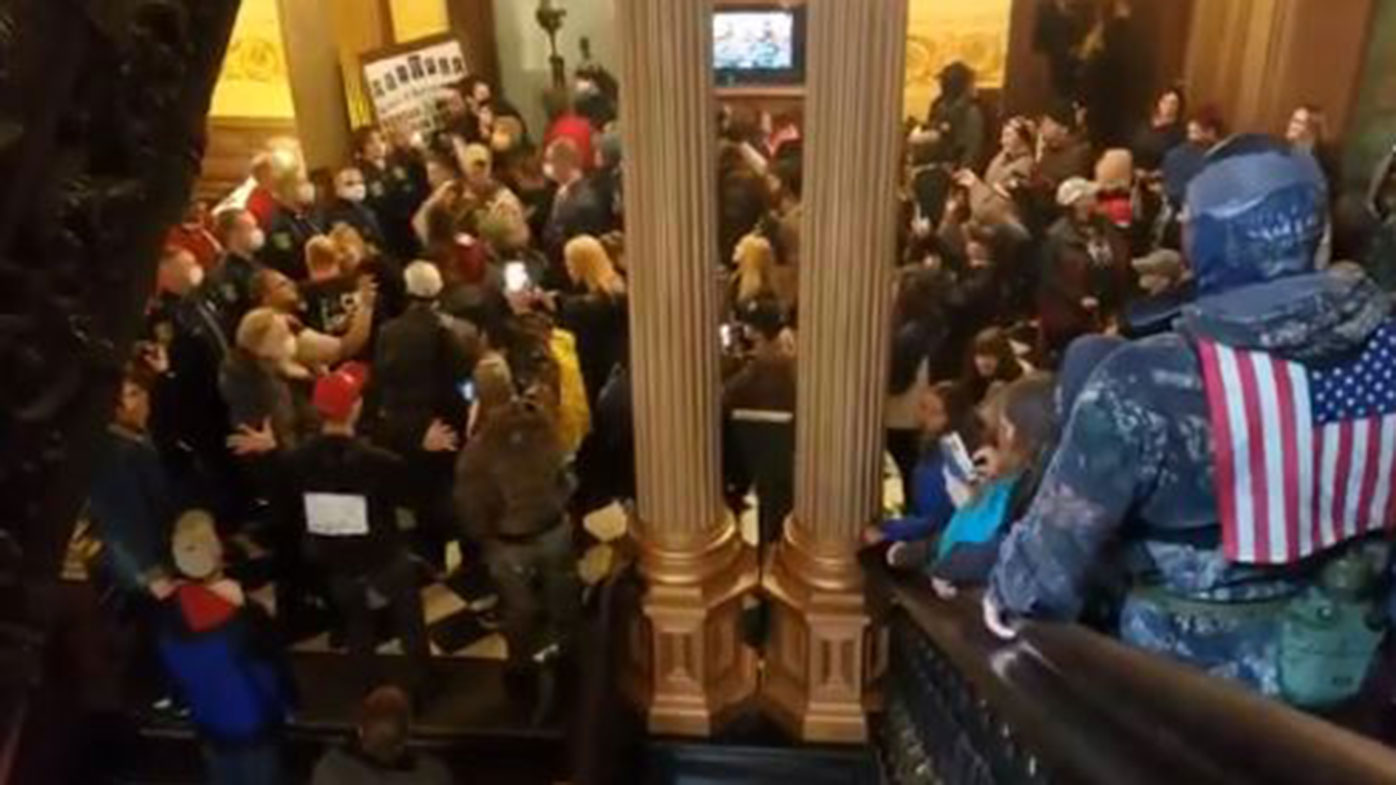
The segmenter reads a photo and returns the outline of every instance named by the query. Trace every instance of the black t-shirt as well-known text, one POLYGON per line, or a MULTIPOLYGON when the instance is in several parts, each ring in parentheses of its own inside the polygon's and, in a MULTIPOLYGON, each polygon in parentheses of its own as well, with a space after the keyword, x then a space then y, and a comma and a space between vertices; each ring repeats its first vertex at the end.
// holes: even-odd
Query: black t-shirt
POLYGON ((359 306, 357 294, 357 281, 355 276, 339 276, 331 279, 303 283, 300 288, 305 305, 304 322, 308 327, 323 333, 342 336, 347 330, 359 306))
POLYGON ((368 573, 386 564, 401 548, 395 519, 403 462, 396 454, 374 446, 362 439, 342 436, 318 435, 289 454, 287 461, 302 512, 312 556, 332 572, 360 575, 368 573))

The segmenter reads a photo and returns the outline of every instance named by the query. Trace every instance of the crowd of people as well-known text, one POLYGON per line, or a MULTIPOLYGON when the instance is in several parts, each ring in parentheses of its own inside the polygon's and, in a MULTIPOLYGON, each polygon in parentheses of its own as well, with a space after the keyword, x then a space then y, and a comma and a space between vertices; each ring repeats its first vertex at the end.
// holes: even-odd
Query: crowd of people
MULTIPOLYGON (((432 669, 419 586, 455 570, 480 571, 483 594, 496 593, 512 678, 528 682, 567 659, 582 598, 576 567, 586 514, 634 495, 623 202, 615 79, 587 65, 539 139, 487 82, 465 79, 443 104, 438 130, 423 137, 368 126, 356 132, 353 157, 335 169, 307 171, 294 147, 268 150, 251 162, 249 182, 217 207, 197 203, 167 237, 146 325, 122 386, 88 509, 104 547, 96 573, 156 641, 169 681, 203 733, 218 782, 276 783, 275 736, 292 695, 281 660, 286 645, 330 626, 349 651, 364 692, 392 680, 418 700, 432 693, 432 669), (410 670, 391 674, 375 656, 374 607, 387 606, 410 670), (275 593, 268 617, 243 582, 252 554, 266 552, 275 593)), ((1387 582, 1369 538, 1343 538, 1309 560, 1268 571, 1227 562, 1222 548, 1206 398, 1193 337, 1338 365, 1373 334, 1389 308, 1385 293, 1347 259, 1390 277, 1396 173, 1387 172, 1371 193, 1372 221, 1360 244, 1335 223, 1339 177, 1318 107, 1299 107, 1282 141, 1232 139, 1215 107, 1188 108, 1184 87, 1166 88, 1131 133, 1084 101, 1064 101, 1041 115, 991 123, 966 65, 945 68, 939 96, 925 117, 908 122, 886 422, 888 451, 900 473, 904 512, 865 533, 898 569, 925 569, 942 595, 987 585, 986 620, 1006 635, 1017 617, 1081 618, 1303 704, 1310 695, 1275 669, 1277 642, 1305 610, 1279 601, 1321 587, 1332 563, 1364 576, 1361 593, 1324 598, 1340 610, 1367 608, 1387 582), (1192 339, 1172 330, 1182 313, 1192 339)), ((725 106, 719 118, 717 258, 711 260, 727 291, 722 323, 725 496, 738 513, 758 488, 762 543, 776 540, 791 494, 763 478, 773 457, 742 449, 735 422, 788 423, 795 406, 803 163, 799 115, 765 113, 725 106)), ((372 691, 355 747, 326 757, 320 772, 404 765, 440 773, 404 750, 408 694, 372 691)))

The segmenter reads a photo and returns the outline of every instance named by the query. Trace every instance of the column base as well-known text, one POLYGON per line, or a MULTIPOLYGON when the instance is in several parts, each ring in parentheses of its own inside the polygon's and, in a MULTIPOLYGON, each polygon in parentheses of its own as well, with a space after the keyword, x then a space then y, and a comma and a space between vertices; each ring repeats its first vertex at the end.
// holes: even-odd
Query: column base
POLYGON ((852 553, 844 559, 812 555, 796 544, 795 525, 787 525, 787 539, 778 546, 765 573, 763 588, 772 601, 770 634, 760 701, 769 714, 797 737, 807 742, 860 743, 867 741, 866 713, 873 703, 868 686, 872 681, 873 644, 858 565, 852 553))
POLYGON ((643 612, 630 620, 626 690, 633 701, 645 709, 650 733, 702 737, 710 736, 739 705, 753 698, 757 688, 757 657, 741 640, 739 629, 743 599, 759 585, 759 576, 754 552, 743 544, 731 524, 711 545, 691 554, 667 553, 642 545, 641 571, 648 585, 642 605, 643 612))

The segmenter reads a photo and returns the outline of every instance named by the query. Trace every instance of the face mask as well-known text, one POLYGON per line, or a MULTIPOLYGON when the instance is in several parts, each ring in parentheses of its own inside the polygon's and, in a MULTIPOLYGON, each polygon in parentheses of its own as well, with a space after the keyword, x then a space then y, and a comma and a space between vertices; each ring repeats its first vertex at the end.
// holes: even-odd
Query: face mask
POLYGON ((303 183, 297 186, 297 199, 301 205, 310 205, 315 201, 316 191, 314 184, 310 183, 303 183))
POLYGON ((188 276, 191 288, 196 288, 202 284, 205 274, 204 269, 200 266, 195 265, 189 272, 188 276))
POLYGON ((339 197, 347 201, 356 203, 364 201, 367 195, 367 189, 365 184, 357 184, 340 188, 338 192, 339 197))
POLYGON ((266 237, 264 231, 260 228, 255 228, 250 234, 248 238, 248 250, 254 253, 261 250, 265 244, 266 237))
POLYGON ((544 163, 542 170, 545 177, 550 180, 556 180, 556 170, 552 163, 544 163))

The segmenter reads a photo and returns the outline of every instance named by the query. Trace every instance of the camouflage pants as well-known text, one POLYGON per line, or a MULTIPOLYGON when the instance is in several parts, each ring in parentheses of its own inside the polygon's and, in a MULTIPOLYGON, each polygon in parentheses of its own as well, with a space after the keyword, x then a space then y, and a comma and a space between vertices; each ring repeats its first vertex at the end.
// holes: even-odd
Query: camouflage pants
POLYGON ((1120 618, 1120 638, 1131 645, 1189 663, 1212 675, 1240 682, 1270 697, 1278 697, 1280 693, 1279 667, 1280 611, 1270 615, 1233 615, 1225 612, 1213 613, 1180 611, 1132 593, 1126 599, 1120 618))

